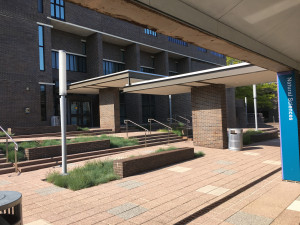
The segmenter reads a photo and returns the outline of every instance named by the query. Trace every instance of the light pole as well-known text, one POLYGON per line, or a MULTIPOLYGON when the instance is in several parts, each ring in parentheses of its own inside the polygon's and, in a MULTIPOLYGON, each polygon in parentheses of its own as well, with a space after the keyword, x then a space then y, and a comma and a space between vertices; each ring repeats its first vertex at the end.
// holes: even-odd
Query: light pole
POLYGON ((66 52, 62 50, 59 50, 59 85, 60 105, 60 109, 61 129, 61 139, 62 159, 62 175, 66 175, 67 173, 67 156, 66 135, 66 102, 67 88, 66 67, 66 52))
POLYGON ((255 121, 255 128, 256 132, 258 130, 257 117, 257 101, 256 97, 257 99, 256 88, 256 84, 253 84, 253 92, 254 106, 255 121))

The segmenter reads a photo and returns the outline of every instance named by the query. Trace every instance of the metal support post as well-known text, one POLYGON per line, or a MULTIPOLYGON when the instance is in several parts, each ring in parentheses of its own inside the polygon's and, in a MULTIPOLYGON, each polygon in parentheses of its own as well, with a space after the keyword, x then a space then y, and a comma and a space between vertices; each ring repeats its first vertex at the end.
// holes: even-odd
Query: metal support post
POLYGON ((253 92, 254 106, 255 121, 255 129, 257 132, 258 128, 257 115, 257 99, 256 88, 256 84, 254 84, 253 87, 253 92))

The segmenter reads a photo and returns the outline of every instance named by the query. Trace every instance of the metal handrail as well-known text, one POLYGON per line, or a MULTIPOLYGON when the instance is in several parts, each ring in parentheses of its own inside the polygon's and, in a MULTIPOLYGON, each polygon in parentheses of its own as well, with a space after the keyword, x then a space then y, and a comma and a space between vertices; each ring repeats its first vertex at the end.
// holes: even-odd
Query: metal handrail
POLYGON ((147 132, 149 132, 149 130, 134 122, 130 120, 124 120, 125 125, 126 123, 126 127, 127 139, 128 137, 128 122, 132 123, 133 124, 138 127, 142 128, 145 132, 145 148, 147 145, 147 132))
POLYGON ((177 117, 179 117, 184 120, 188 123, 190 123, 190 120, 182 116, 178 115, 174 116, 177 117))
POLYGON ((167 118, 167 121, 171 122, 174 121, 179 123, 183 123, 182 122, 176 119, 172 118, 167 118))
POLYGON ((163 125, 163 126, 168 128, 168 145, 170 142, 170 131, 172 131, 172 128, 168 126, 161 122, 154 119, 148 119, 148 121, 150 124, 150 135, 151 133, 151 121, 154 121, 159 124, 163 125))
POLYGON ((11 139, 12 143, 13 142, 15 146, 15 165, 14 163, 15 168, 15 172, 18 172, 17 159, 17 152, 19 147, 18 145, 10 135, 0 126, 0 129, 5 133, 6 137, 6 162, 8 162, 8 138, 11 139))

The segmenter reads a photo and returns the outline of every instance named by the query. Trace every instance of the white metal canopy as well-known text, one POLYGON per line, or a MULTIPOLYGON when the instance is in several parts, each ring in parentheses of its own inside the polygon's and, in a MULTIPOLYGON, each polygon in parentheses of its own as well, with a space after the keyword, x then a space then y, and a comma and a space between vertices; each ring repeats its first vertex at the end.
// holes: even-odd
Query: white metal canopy
POLYGON ((128 85, 123 89, 124 92, 133 93, 147 94, 164 95, 168 95, 186 93, 190 92, 192 87, 199 87, 208 85, 213 84, 224 84, 228 87, 232 87, 245 86, 253 84, 271 82, 276 82, 276 73, 248 63, 241 63, 234 65, 221 67, 205 70, 189 73, 168 77, 160 78, 152 80, 139 82, 128 85))

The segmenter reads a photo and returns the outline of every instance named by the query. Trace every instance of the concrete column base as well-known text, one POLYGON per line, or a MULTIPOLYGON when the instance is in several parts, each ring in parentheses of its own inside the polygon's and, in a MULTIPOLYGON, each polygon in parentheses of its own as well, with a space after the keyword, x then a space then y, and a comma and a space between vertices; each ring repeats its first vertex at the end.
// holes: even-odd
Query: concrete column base
POLYGON ((226 105, 226 94, 225 85, 219 84, 221 85, 212 85, 201 87, 193 87, 191 91, 192 110, 193 124, 193 135, 194 145, 212 148, 216 148, 223 149, 228 147, 227 130, 226 105))

